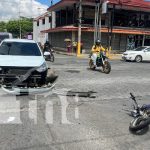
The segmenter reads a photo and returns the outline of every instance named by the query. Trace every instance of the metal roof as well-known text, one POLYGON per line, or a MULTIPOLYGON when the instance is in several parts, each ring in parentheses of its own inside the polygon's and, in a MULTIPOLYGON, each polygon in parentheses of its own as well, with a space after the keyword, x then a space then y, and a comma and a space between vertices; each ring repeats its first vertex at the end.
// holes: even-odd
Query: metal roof
MULTIPOLYGON (((150 35, 150 30, 148 29, 144 29, 128 28, 119 28, 117 27, 113 29, 113 33, 125 34, 129 34, 142 35, 150 35)), ((58 27, 46 30, 41 31, 41 32, 46 33, 62 32, 65 32, 78 31, 78 28, 73 26, 64 26, 62 27, 58 27)), ((82 27, 82 32, 94 32, 94 28, 92 27, 82 27)), ((106 33, 108 33, 108 28, 106 27, 102 27, 101 32, 106 33)))
MULTIPOLYGON (((114 4, 120 6, 121 8, 130 9, 134 9, 138 11, 140 10, 141 11, 146 11, 150 12, 150 2, 149 2, 145 0, 102 0, 104 1, 108 1, 110 5, 111 4, 114 4)), ((66 7, 68 7, 74 4, 74 3, 78 3, 80 1, 78 0, 62 0, 60 1, 54 5, 48 8, 47 10, 50 11, 56 11, 66 7)), ((84 0, 81 2, 85 5, 95 5, 95 0, 84 0)))

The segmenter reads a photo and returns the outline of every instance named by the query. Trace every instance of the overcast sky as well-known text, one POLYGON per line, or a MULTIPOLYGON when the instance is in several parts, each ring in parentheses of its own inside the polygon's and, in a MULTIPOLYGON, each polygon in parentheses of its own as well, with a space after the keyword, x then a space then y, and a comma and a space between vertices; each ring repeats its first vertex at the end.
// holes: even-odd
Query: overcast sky
POLYGON ((40 14, 44 13, 48 7, 50 5, 50 1, 49 0, 49 5, 48 4, 48 0, 47 3, 44 3, 44 0, 43 2, 39 0, 38 1, 34 0, 0 0, 0 21, 6 21, 11 19, 15 19, 19 18, 19 13, 20 15, 20 16, 27 17, 35 17, 39 15, 40 14))

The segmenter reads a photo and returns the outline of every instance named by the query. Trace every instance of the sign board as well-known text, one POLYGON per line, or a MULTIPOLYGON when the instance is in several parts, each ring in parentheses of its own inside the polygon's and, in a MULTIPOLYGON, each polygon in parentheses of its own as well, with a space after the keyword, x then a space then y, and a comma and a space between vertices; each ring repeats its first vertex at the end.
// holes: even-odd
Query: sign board
POLYGON ((32 34, 28 34, 30 35, 27 35, 27 39, 30 40, 32 40, 32 34))
POLYGON ((102 8, 102 14, 106 14, 108 10, 108 4, 107 6, 108 2, 108 1, 104 2, 103 1, 102 8))

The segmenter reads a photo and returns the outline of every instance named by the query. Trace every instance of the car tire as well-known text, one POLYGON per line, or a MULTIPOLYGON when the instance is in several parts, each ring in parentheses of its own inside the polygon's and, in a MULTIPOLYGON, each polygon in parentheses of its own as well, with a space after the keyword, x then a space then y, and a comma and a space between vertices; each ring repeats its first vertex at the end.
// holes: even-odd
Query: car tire
POLYGON ((139 55, 135 57, 135 60, 137 63, 142 62, 142 56, 139 55))

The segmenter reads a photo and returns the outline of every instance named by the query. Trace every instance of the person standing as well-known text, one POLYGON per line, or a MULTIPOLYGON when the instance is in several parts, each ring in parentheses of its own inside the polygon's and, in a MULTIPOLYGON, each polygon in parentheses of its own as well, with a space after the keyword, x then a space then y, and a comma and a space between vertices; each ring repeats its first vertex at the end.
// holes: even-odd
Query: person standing
POLYGON ((73 52, 76 53, 77 51, 77 42, 74 41, 72 45, 73 47, 73 52))
POLYGON ((67 46, 67 52, 70 53, 71 53, 71 47, 72 49, 71 41, 68 41, 67 46))

